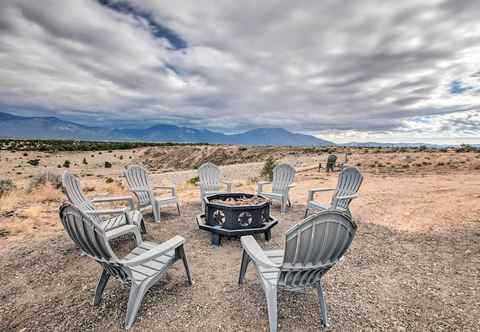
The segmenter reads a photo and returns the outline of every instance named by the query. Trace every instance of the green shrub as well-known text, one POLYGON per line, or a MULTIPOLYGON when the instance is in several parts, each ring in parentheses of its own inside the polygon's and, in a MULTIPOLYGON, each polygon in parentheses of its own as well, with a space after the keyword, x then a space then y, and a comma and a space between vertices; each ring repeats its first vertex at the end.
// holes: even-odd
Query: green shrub
POLYGON ((27 163, 33 166, 38 166, 40 163, 40 159, 33 159, 28 161, 27 162, 27 163))
POLYGON ((69 168, 71 163, 69 160, 65 160, 63 164, 64 169, 65 168, 69 168))
POLYGON ((111 168, 112 166, 112 164, 110 162, 106 161, 105 162, 104 167, 107 168, 111 168))
POLYGON ((113 178, 109 177, 107 177, 105 181, 107 184, 112 183, 114 182, 113 178))
POLYGON ((84 165, 88 165, 88 163, 85 157, 84 157, 82 161, 82 162, 84 165))
POLYGON ((269 181, 272 181, 273 177, 273 170, 276 165, 276 161, 273 157, 269 156, 266 160, 263 167, 260 176, 261 174, 261 177, 269 181))
POLYGON ((187 181, 187 183, 194 185, 197 185, 200 181, 199 177, 197 176, 196 176, 192 178, 187 181))

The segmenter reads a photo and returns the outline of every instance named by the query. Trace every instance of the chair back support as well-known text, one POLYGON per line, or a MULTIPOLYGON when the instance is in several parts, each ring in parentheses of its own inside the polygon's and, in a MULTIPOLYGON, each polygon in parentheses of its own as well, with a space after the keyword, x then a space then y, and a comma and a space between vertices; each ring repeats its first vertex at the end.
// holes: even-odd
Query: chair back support
POLYGON ((273 170, 272 189, 273 193, 283 193, 288 190, 288 186, 293 183, 295 175, 295 168, 287 164, 281 164, 276 166, 273 170))
POLYGON ((198 167, 198 171, 200 183, 200 187, 203 192, 208 191, 218 191, 220 187, 220 176, 221 172, 219 168, 212 163, 208 162, 198 167))
MULTIPOLYGON (((84 211, 96 211, 93 203, 84 196, 79 178, 68 171, 65 171, 62 177, 62 186, 70 203, 76 206, 80 209, 84 211)), ((101 219, 97 215, 92 215, 92 217, 97 223, 101 223, 101 219)))
POLYGON ((354 167, 345 167, 340 173, 337 185, 336 191, 332 198, 331 207, 343 210, 348 210, 349 205, 353 198, 342 199, 336 198, 339 196, 351 195, 357 193, 363 181, 363 177, 358 168, 354 167))
POLYGON ((70 203, 64 203, 59 210, 60 219, 65 230, 73 242, 88 256, 94 259, 112 274, 124 281, 128 280, 128 275, 123 268, 117 261, 117 259, 110 246, 104 231, 100 225, 94 220, 88 216, 77 207, 70 203))
POLYGON ((356 229, 356 225, 350 220, 352 219, 341 211, 324 211, 306 218, 302 223, 296 225, 287 232, 286 236, 285 255, 280 274, 279 285, 286 288, 302 288, 311 286, 317 284, 322 276, 342 257, 349 247, 355 235, 356 229))
POLYGON ((151 191, 136 191, 140 189, 146 190, 144 189, 152 190, 152 186, 150 178, 146 171, 142 166, 136 165, 130 165, 124 172, 125 177, 130 191, 132 191, 139 201, 140 205, 146 205, 151 203, 151 191))

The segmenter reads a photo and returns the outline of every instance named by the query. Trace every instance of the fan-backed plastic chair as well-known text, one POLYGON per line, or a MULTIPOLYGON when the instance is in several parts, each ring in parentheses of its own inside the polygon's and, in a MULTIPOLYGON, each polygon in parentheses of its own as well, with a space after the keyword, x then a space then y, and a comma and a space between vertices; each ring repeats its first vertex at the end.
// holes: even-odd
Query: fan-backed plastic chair
POLYGON ((99 198, 88 199, 83 193, 79 178, 68 171, 65 171, 62 177, 62 183, 63 189, 69 201, 80 209, 85 213, 91 216, 105 231, 108 238, 112 239, 130 232, 134 232, 138 228, 141 232, 146 233, 146 229, 143 220, 143 216, 138 210, 134 210, 132 197, 128 196, 105 197, 99 198), (127 202, 127 207, 119 208, 101 209, 97 209, 94 203, 111 203, 113 202, 127 202))
POLYGON ((273 200, 279 201, 281 205, 281 214, 285 213, 287 204, 291 207, 291 203, 289 197, 289 190, 295 186, 293 182, 295 177, 295 168, 287 164, 281 164, 276 166, 273 170, 273 177, 271 182, 266 181, 262 181, 257 183, 257 194, 265 196, 273 200), (271 183, 272 185, 272 191, 264 191, 264 186, 271 183))
POLYGON ((208 162, 201 165, 198 169, 199 178, 200 194, 201 202, 202 206, 202 210, 204 210, 205 203, 204 201, 206 196, 212 195, 219 194, 227 192, 231 192, 232 188, 232 183, 233 182, 221 179, 221 172, 219 168, 212 163, 208 162), (222 184, 226 185, 226 190, 224 191, 221 190, 222 184))
POLYGON ((178 199, 176 193, 176 188, 174 185, 168 186, 154 186, 148 173, 142 166, 136 165, 130 165, 124 172, 125 177, 130 191, 135 195, 138 201, 138 209, 143 210, 151 207, 155 221, 160 223, 160 210, 163 206, 176 204, 179 216, 180 214, 180 209, 178 199), (155 196, 154 189, 165 189, 170 191, 170 195, 159 197, 155 196))
POLYGON ((110 246, 104 230, 94 219, 70 203, 66 203, 60 207, 60 219, 68 235, 83 252, 102 266, 103 270, 95 292, 94 305, 98 305, 101 301, 101 297, 108 281, 111 276, 119 279, 122 283, 130 285, 130 289, 125 322, 125 327, 130 328, 133 324, 146 292, 163 276, 168 267, 178 260, 182 260, 185 268, 188 284, 192 284, 188 263, 184 250, 184 238, 177 236, 160 244, 144 241, 140 238, 136 238, 136 247, 127 255, 123 258, 118 258, 112 250, 110 246))
POLYGON ((352 167, 345 167, 340 173, 336 188, 321 188, 311 189, 308 191, 307 206, 305 213, 305 217, 307 216, 310 209, 321 210, 336 209, 341 210, 350 215, 351 215, 349 207, 351 201, 359 196, 358 191, 363 181, 363 177, 358 168, 352 167), (331 199, 330 204, 324 204, 314 200, 315 193, 322 192, 330 192, 330 190, 334 192, 331 199))
POLYGON ((299 224, 291 228, 286 235, 285 248, 281 250, 262 250, 252 235, 240 237, 243 249, 241 267, 239 277, 239 285, 243 282, 248 265, 250 261, 255 265, 257 273, 265 292, 267 303, 270 331, 275 332, 277 328, 277 289, 296 291, 308 288, 315 288, 318 292, 321 315, 321 320, 324 326, 328 326, 327 308, 322 283, 324 275, 341 259, 349 247, 355 235, 356 226, 347 215, 339 211, 324 211, 306 218, 299 224))

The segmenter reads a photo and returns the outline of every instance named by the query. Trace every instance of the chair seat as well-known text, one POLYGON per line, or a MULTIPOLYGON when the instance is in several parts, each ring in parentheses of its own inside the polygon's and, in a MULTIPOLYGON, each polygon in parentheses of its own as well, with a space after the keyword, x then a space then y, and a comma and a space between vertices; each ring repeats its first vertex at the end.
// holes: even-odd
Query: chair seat
POLYGON ((318 209, 322 210, 326 210, 330 209, 331 206, 328 204, 326 204, 315 201, 314 202, 313 200, 308 202, 308 208, 318 209))
MULTIPOLYGON (((127 220, 125 214, 121 214, 114 217, 105 220, 99 225, 107 232, 118 227, 129 224, 127 222, 127 220)), ((136 226, 140 226, 143 216, 140 211, 136 210, 126 212, 128 216, 128 217, 136 226)))
POLYGON ((281 200, 284 196, 284 195, 280 193, 268 192, 260 192, 259 195, 265 196, 269 198, 274 199, 281 200))
MULTIPOLYGON (((175 254, 175 250, 172 249, 164 254, 144 263, 140 265, 131 267, 132 275, 135 280, 136 281, 140 282, 148 278, 156 275, 166 269, 170 263, 174 261, 175 254)), ((155 248, 158 244, 148 241, 144 241, 141 245, 132 250, 128 255, 124 257, 125 260, 129 260, 134 258, 150 250, 155 248)))
POLYGON ((164 196, 162 197, 155 197, 155 201, 158 202, 156 203, 161 205, 175 203, 177 202, 177 197, 175 196, 164 196))
MULTIPOLYGON (((268 282, 269 284, 276 285, 278 281, 280 274, 280 268, 268 268, 257 264, 257 268, 263 282, 268 282)), ((284 250, 268 250, 264 252, 269 259, 275 264, 281 265, 283 261, 284 250)))

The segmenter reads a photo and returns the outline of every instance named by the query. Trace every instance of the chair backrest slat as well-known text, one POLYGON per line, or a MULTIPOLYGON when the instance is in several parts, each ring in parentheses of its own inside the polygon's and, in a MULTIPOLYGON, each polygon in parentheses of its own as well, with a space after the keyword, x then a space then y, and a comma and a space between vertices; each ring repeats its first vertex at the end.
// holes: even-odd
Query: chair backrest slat
MULTIPOLYGON (((65 171, 62 177, 62 186, 67 197, 69 201, 80 209, 84 211, 95 211, 95 208, 92 202, 84 196, 79 178, 68 171, 65 171)), ((96 215, 92 215, 92 217, 97 223, 101 223, 101 219, 96 215)))
POLYGON ((279 164, 273 169, 272 190, 275 193, 283 193, 287 190, 289 185, 293 183, 295 175, 295 168, 290 165, 286 164, 279 164))
POLYGON ((327 210, 311 216, 305 219, 302 223, 295 226, 288 231, 286 237, 285 252, 279 280, 279 285, 292 288, 305 287, 309 286, 319 281, 323 274, 335 264, 348 249, 354 237, 356 230, 356 226, 348 215, 336 210, 327 210))
POLYGON ((204 191, 218 191, 220 187, 220 178, 221 172, 219 168, 212 163, 208 162, 199 167, 198 170, 199 177, 201 189, 204 191))
POLYGON ((151 204, 151 196, 152 184, 149 176, 147 172, 142 166, 138 165, 131 165, 126 169, 124 173, 129 189, 134 193, 138 200, 141 205, 151 204), (151 190, 149 191, 135 191, 141 188, 151 190))
POLYGON ((99 224, 77 207, 69 203, 64 203, 60 209, 60 219, 65 229, 72 240, 80 247, 83 252, 99 261, 109 261, 114 255, 106 238, 105 232, 99 224))
POLYGON ((331 206, 338 209, 347 210, 350 203, 353 199, 340 199, 336 197, 341 196, 349 195, 357 193, 363 181, 363 177, 358 168, 354 167, 345 167, 341 172, 338 179, 336 191, 332 198, 331 206))

